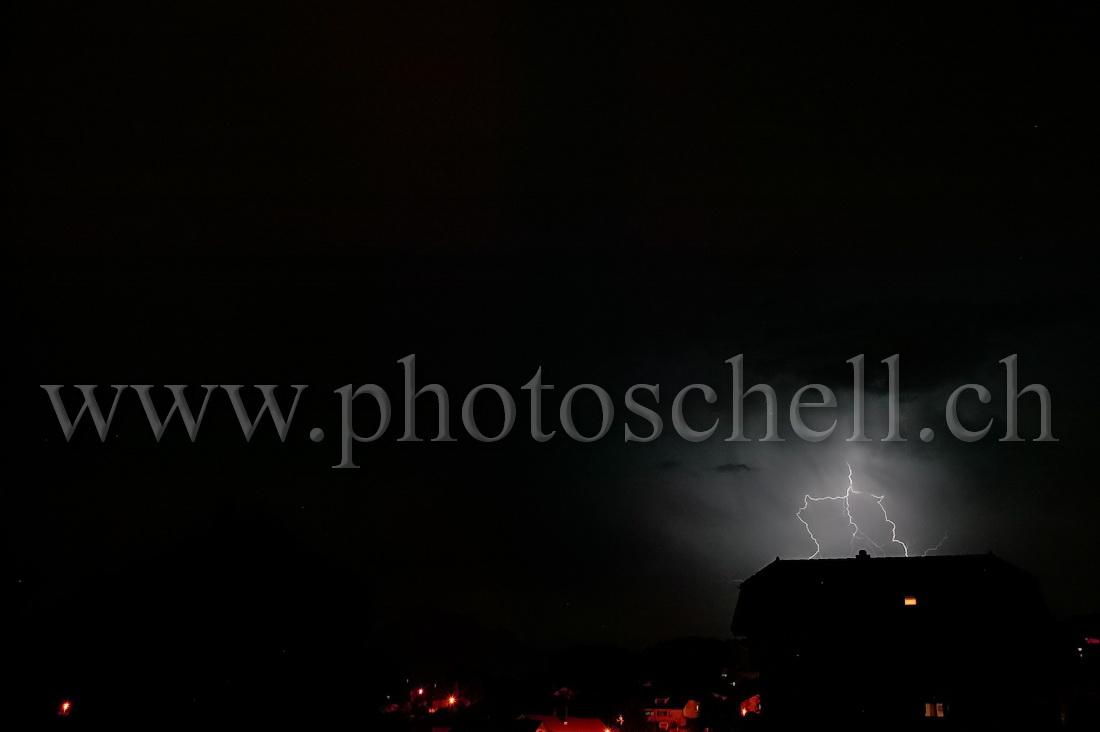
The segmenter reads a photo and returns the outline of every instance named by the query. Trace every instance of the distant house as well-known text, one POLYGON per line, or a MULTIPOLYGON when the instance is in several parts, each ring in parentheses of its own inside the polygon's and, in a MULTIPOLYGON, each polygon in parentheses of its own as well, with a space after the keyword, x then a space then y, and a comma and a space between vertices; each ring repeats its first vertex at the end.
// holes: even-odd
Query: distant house
POLYGON ((430 704, 429 711, 434 713, 440 710, 454 709, 459 707, 468 705, 467 700, 454 693, 439 696, 432 699, 430 704))
POLYGON ((573 717, 566 717, 563 721, 560 717, 537 715, 526 715, 526 719, 539 721, 540 725, 536 728, 536 732, 609 732, 609 728, 601 721, 595 718, 573 717))
POLYGON ((777 560, 742 583, 731 630, 746 640, 760 674, 759 714, 776 722, 849 721, 880 723, 887 729, 951 719, 960 726, 1022 728, 1038 728, 1057 721, 1056 695, 1053 685, 1052 622, 1035 578, 994 555, 871 558, 864 552, 852 559, 777 560))
POLYGON ((652 697, 652 704, 646 706, 645 711, 647 724, 656 730, 682 730, 689 728, 689 720, 697 718, 699 714, 699 703, 694 700, 680 696, 652 697))

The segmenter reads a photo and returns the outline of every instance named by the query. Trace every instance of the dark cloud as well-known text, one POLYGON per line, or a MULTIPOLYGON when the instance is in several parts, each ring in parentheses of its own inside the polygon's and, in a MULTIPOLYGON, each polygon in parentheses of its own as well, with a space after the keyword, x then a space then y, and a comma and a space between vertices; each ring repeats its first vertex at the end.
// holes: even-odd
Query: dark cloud
MULTIPOLYGON (((236 33, 237 12, 67 13, 42 8, 21 14, 17 48, 16 242, 2 291, 10 322, 9 474, 35 476, 6 499, 5 561, 14 557, 30 614, 47 587, 78 587, 108 563, 137 572, 174 537, 193 536, 230 506, 280 526, 290 547, 308 546, 372 588, 378 611, 400 617, 407 605, 442 605, 530 642, 649 642, 678 635, 726 635, 736 595, 724 578, 746 577, 776 557, 808 557, 816 547, 795 513, 805 497, 843 494, 851 464, 856 487, 882 496, 902 539, 921 552, 951 531, 950 552, 1000 551, 1041 578, 1057 612, 1094 611, 1100 539, 1090 524, 1100 500, 1094 485, 1096 319, 1091 274, 1070 244, 1092 237, 1091 170, 1082 157, 1093 127, 1075 120, 1092 86, 1086 23, 1017 17, 1014 34, 957 35, 955 21, 918 31, 903 17, 893 33, 834 17, 769 34, 721 17, 641 9, 507 11, 453 2, 444 13, 281 9, 249 33, 236 33), (285 444, 266 421, 247 442, 224 395, 216 395, 194 445, 175 419, 157 443, 132 392, 122 398, 112 436, 102 444, 85 418, 72 444, 65 442, 41 384, 130 382, 310 385, 285 444), (359 471, 331 469, 340 460, 338 386, 380 383, 393 404, 386 436, 354 447, 359 471), (1055 443, 1003 442, 1006 380, 1001 358, 1019 353, 1019 386, 1045 384, 1052 396, 1055 443), (463 398, 478 384, 503 384, 518 405, 514 431, 492 445, 472 440, 461 424, 463 398), (616 414, 605 438, 582 445, 563 432, 559 407, 570 387, 595 383, 612 395, 616 414), (435 396, 416 401, 421 442, 398 441, 404 416, 400 358, 417 353, 417 384, 446 386, 455 442, 435 441, 435 396), (731 443, 731 357, 744 354, 744 384, 774 387, 782 442, 762 442, 768 411, 759 391, 744 398, 746 442, 731 443), (807 426, 836 432, 820 444, 797 439, 787 418, 792 397, 807 383, 834 390, 838 407, 802 411, 807 426), (973 444, 953 439, 944 420, 949 394, 970 382, 990 389, 990 404, 968 390, 958 406, 970 429, 994 420, 989 438, 973 444), (659 442, 624 443, 624 424, 643 436, 650 426, 622 400, 634 383, 661 385, 635 395, 665 420, 659 442), (694 383, 714 387, 714 402, 691 389, 681 404, 694 431, 718 425, 706 442, 682 440, 670 420, 673 396, 694 383), (868 441, 851 443, 854 379, 850 358, 864 353, 868 441), (890 354, 900 354, 901 442, 885 442, 890 354), (543 374, 545 444, 531 439, 528 381, 540 366, 543 374)), ((573 403, 578 432, 600 431, 599 400, 583 389, 573 403)), ((500 425, 499 401, 482 392, 475 416, 487 435, 500 425)), ((1037 397, 1024 394, 1019 424, 1035 438, 1037 397)), ((366 436, 379 416, 364 397, 356 423, 366 436)), ((236 617, 258 606, 231 586, 236 617)), ((822 504, 806 515, 817 525, 835 518, 822 504)))

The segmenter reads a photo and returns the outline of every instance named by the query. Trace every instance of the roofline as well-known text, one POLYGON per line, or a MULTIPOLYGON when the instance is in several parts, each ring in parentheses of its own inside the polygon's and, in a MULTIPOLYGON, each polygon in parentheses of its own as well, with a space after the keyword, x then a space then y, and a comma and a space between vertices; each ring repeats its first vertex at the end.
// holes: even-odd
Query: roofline
POLYGON ((998 561, 1037 582, 1038 578, 996 554, 991 550, 983 554, 946 554, 911 556, 894 556, 876 557, 868 556, 813 558, 805 558, 783 559, 778 556, 771 562, 738 584, 738 589, 741 589, 774 566, 781 563, 804 563, 808 562, 821 563, 860 562, 870 560, 882 561, 919 560, 934 562, 956 559, 992 559, 998 561))

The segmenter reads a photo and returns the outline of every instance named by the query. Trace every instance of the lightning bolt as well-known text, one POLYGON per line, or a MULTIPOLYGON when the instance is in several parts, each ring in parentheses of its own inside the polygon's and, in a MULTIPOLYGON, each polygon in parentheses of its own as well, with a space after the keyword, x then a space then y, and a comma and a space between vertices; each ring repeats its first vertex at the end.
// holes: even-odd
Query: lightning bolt
MULTIPOLYGON (((869 492, 861 491, 854 489, 853 472, 850 464, 846 464, 849 471, 849 484, 844 494, 837 496, 813 497, 807 494, 804 499, 804 505, 795 513, 798 520, 802 522, 815 546, 816 550, 808 559, 817 558, 821 552, 821 545, 808 523, 802 516, 802 512, 808 509, 811 502, 832 501, 841 501, 843 505, 843 516, 847 518, 851 531, 850 545, 854 554, 856 541, 860 540, 869 544, 876 555, 885 555, 884 545, 879 544, 866 535, 857 525, 851 512, 851 496, 856 495, 866 495, 872 498, 876 502, 883 514, 884 519, 891 529, 891 536, 890 543, 899 545, 902 549, 905 557, 909 557, 909 550, 907 545, 897 537, 897 526, 890 518, 883 504, 885 495, 880 496, 869 492)), ((944 542, 941 540, 940 544, 930 551, 937 549, 944 542)))
POLYGON ((944 535, 941 539, 937 545, 926 550, 922 554, 922 556, 928 556, 929 553, 933 552, 938 551, 947 538, 948 535, 946 531, 944 535))

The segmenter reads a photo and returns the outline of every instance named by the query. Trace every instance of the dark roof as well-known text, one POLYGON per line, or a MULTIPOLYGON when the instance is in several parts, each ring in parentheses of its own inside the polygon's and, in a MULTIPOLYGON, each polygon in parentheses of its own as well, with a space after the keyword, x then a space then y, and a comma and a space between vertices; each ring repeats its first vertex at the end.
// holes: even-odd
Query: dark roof
POLYGON ((569 716, 564 722, 555 716, 539 715, 528 715, 527 720, 536 720, 550 732, 604 732, 607 728, 601 720, 595 718, 575 717, 569 716))
POLYGON ((806 617, 811 607, 816 618, 826 617, 832 612, 857 618, 861 613, 898 612, 907 597, 913 597, 923 613, 941 611, 958 615, 977 608, 986 613, 997 606, 997 593, 1012 591, 1014 600, 1005 611, 1019 617, 1047 617, 1037 580, 1031 575, 989 552, 982 555, 954 555, 919 557, 861 557, 840 559, 776 560, 742 583, 732 626, 734 635, 749 635, 765 627, 806 617))
POLYGON ((835 578, 852 576, 856 573, 863 578, 904 573, 909 576, 951 573, 983 573, 991 570, 1016 575, 1019 579, 1034 581, 1034 577, 990 552, 985 554, 965 555, 946 555, 903 557, 870 557, 864 554, 856 557, 844 558, 784 560, 778 558, 740 584, 742 588, 780 577, 785 581, 835 578))
POLYGON ((643 700, 645 709, 668 709, 683 710, 691 699, 690 696, 682 694, 668 694, 657 693, 648 695, 643 700))
POLYGON ((491 719, 470 719, 457 721, 451 728, 452 732, 536 732, 542 723, 539 719, 527 718, 493 718, 491 719))

